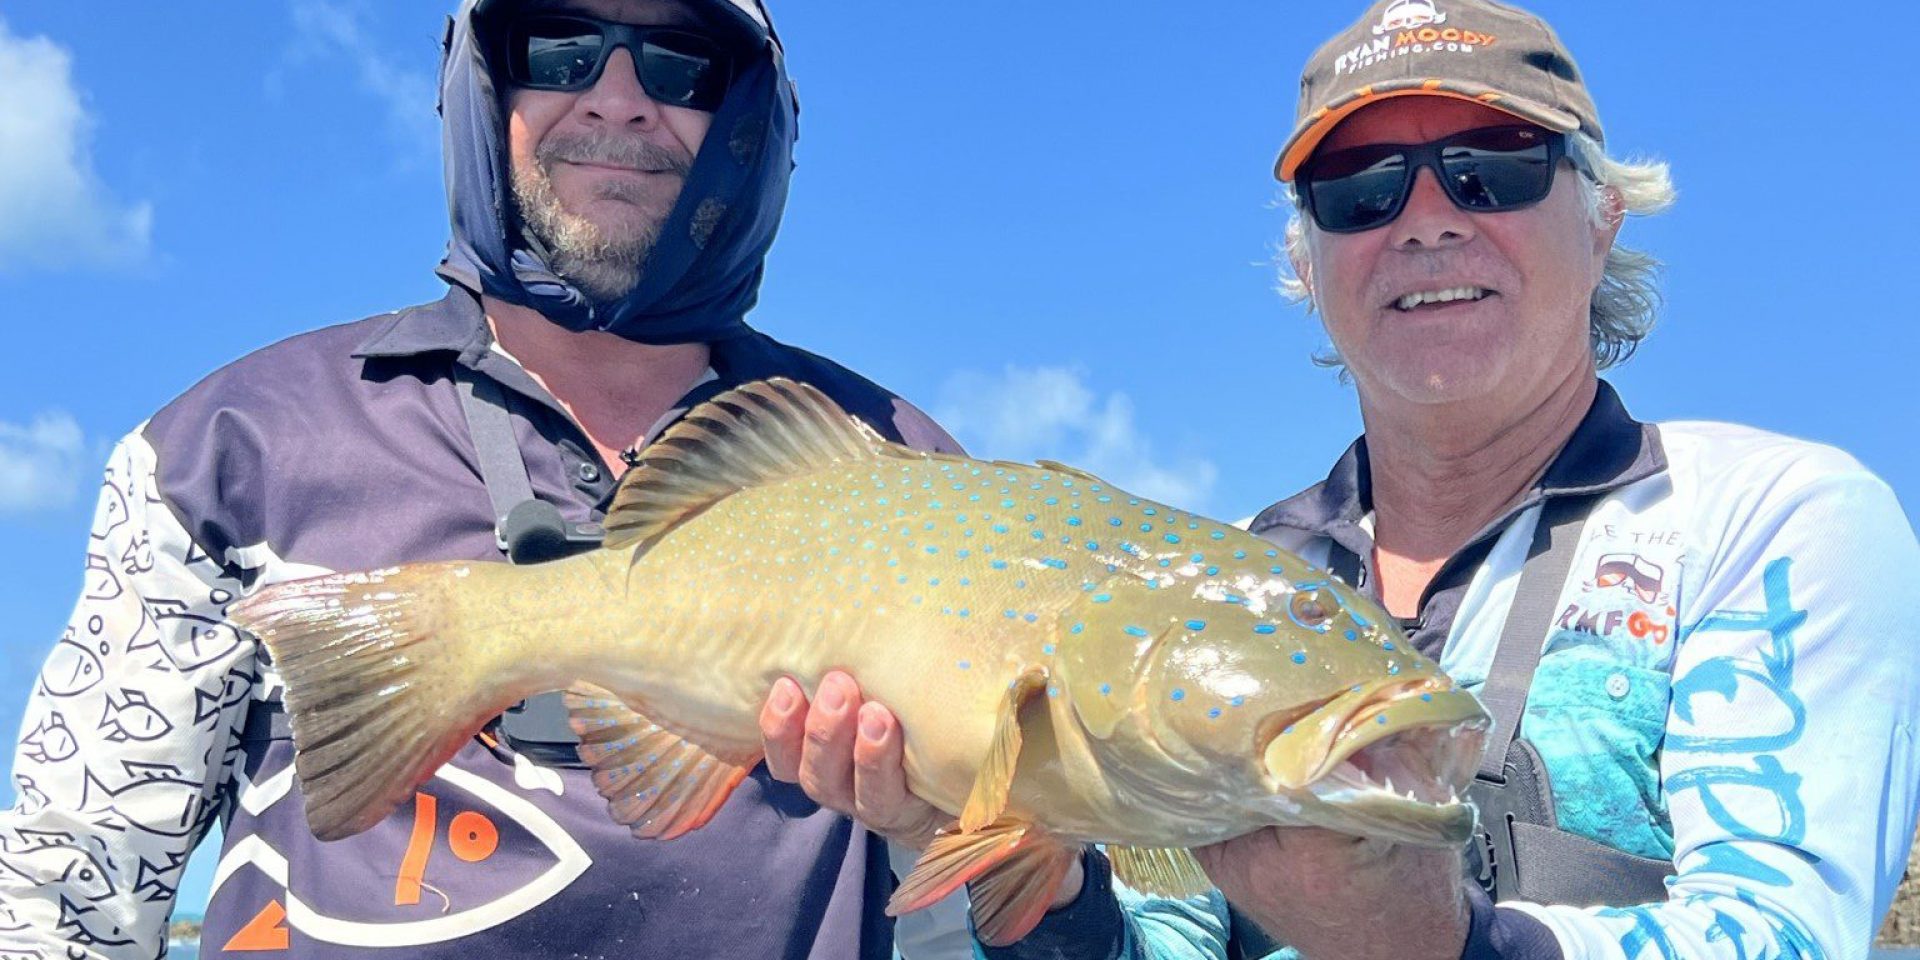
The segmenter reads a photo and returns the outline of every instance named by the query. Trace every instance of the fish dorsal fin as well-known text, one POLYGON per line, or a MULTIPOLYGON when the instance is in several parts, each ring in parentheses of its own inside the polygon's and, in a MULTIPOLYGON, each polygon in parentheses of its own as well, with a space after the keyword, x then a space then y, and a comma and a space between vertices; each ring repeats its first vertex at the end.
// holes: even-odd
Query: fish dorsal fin
POLYGON ((722 756, 694 744, 658 726, 612 694, 581 683, 565 693, 572 727, 581 738, 578 755, 592 770, 592 779, 617 822, 628 825, 635 836, 645 839, 672 839, 706 824, 760 759, 757 749, 744 745, 722 756))
POLYGON ((606 517, 605 547, 619 549, 655 539, 689 517, 738 491, 838 463, 881 457, 890 445, 813 386, 781 378, 754 382, 720 394, 693 409, 641 453, 637 464, 625 475, 606 517))
POLYGON ((1102 479, 1083 470, 1052 460, 1041 459, 1036 461, 1036 465, 1050 471, 1079 479, 1096 483, 1106 483, 1102 479))
POLYGON ((1212 889, 1212 884, 1190 851, 1182 848, 1152 848, 1110 845, 1107 850, 1115 876, 1134 890, 1151 895, 1178 898, 1194 896, 1212 889))

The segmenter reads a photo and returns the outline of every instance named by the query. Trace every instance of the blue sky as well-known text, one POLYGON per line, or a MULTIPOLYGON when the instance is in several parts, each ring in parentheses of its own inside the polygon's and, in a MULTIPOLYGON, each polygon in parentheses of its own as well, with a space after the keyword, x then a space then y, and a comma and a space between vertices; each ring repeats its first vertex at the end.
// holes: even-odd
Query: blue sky
MULTIPOLYGON (((1275 294, 1272 258, 1286 219, 1269 167, 1292 116, 1298 69, 1313 47, 1358 15, 1361 4, 1235 0, 1177 6, 1133 0, 932 4, 774 1, 804 101, 799 175, 756 319, 764 328, 852 365, 934 411, 978 454, 1062 459, 1217 516, 1239 518, 1317 479, 1359 428, 1350 389, 1307 361, 1325 342, 1313 317, 1275 294)), ((439 296, 432 270, 446 237, 432 88, 444 2, 275 0, 223 5, 113 4, 9 0, 0 5, 0 322, 11 356, 0 390, 0 624, 0 733, 10 745, 33 676, 78 594, 97 472, 112 441, 212 368, 289 334, 439 296)), ((1913 225, 1920 221, 1905 23, 1882 4, 1537 1, 1587 71, 1615 152, 1670 160, 1682 199, 1668 215, 1628 224, 1623 238, 1667 260, 1665 319, 1639 356, 1610 376, 1642 419, 1722 418, 1839 445, 1888 479, 1911 516, 1920 499, 1913 225)), ((212 858, 202 857, 181 909, 200 908, 212 858)))

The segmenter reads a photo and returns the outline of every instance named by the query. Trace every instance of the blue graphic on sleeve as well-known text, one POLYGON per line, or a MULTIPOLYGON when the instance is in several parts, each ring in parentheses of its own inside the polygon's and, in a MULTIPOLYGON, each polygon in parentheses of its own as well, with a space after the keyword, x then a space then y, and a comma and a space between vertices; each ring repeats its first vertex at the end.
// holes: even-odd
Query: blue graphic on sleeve
MULTIPOLYGON (((1706 812, 1720 828, 1739 839, 1797 845, 1805 838, 1806 816, 1799 789, 1802 778, 1785 770, 1777 759, 1760 751, 1781 749, 1800 740, 1805 728, 1805 707, 1791 689, 1795 652, 1794 631, 1806 622, 1806 613, 1792 607, 1788 577, 1792 561, 1783 557, 1770 563, 1762 576, 1767 609, 1759 612, 1722 612, 1703 619, 1689 634, 1719 631, 1765 631, 1770 639, 1760 652, 1761 669, 1726 657, 1706 661, 1675 682, 1676 713, 1687 719, 1693 712, 1692 697, 1713 693, 1731 705, 1735 688, 1759 689, 1792 720, 1787 730, 1753 736, 1669 736, 1666 749, 1684 753, 1755 752, 1751 766, 1707 766, 1680 771, 1665 782, 1669 797, 1696 789, 1706 812), (1777 828, 1765 829, 1749 824, 1724 801, 1719 791, 1733 787, 1744 793, 1763 792, 1771 797, 1778 813, 1777 828)), ((1723 846, 1703 849, 1709 868, 1776 887, 1788 884, 1786 875, 1737 849, 1723 846)), ((1765 704, 1753 704, 1746 709, 1763 708, 1765 704)))
POLYGON ((1795 655, 1794 631, 1804 624, 1808 614, 1792 607, 1788 579, 1791 560, 1783 557, 1769 564, 1763 575, 1767 610, 1759 612, 1724 612, 1711 615, 1683 634, 1682 642, 1694 633, 1725 631, 1765 631, 1772 640, 1760 652, 1761 670, 1743 661, 1720 657, 1702 662, 1674 683, 1675 711, 1682 719, 1692 723, 1695 697, 1713 693, 1731 704, 1744 678, 1770 693, 1793 720, 1787 730, 1766 732, 1756 735, 1722 735, 1703 737, 1680 734, 1669 737, 1667 749, 1695 752, 1756 752, 1781 749, 1800 740, 1805 728, 1805 707, 1791 688, 1795 655))

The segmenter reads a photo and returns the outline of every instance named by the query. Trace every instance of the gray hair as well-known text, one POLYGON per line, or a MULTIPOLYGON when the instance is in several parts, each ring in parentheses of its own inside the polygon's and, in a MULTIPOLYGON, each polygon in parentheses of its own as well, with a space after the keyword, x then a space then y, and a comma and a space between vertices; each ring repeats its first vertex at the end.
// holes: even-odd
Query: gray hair
MULTIPOLYGON (((1662 301, 1657 282, 1662 263, 1651 254, 1616 243, 1607 255, 1602 278, 1591 299, 1590 340, 1597 369, 1605 369, 1627 360, 1652 330, 1662 301)), ((1609 189, 1619 197, 1621 212, 1630 215, 1651 215, 1665 211, 1678 197, 1666 163, 1647 159, 1615 160, 1584 132, 1569 134, 1569 152, 1585 161, 1593 176, 1578 178, 1589 217, 1596 226, 1605 222, 1609 189)), ((1291 260, 1306 260, 1305 223, 1299 212, 1297 194, 1287 191, 1295 206, 1284 236, 1285 250, 1278 285, 1281 294, 1291 301, 1312 304, 1309 286, 1291 272, 1291 260)), ((1345 366, 1332 351, 1314 357, 1315 364, 1336 368, 1345 366)))

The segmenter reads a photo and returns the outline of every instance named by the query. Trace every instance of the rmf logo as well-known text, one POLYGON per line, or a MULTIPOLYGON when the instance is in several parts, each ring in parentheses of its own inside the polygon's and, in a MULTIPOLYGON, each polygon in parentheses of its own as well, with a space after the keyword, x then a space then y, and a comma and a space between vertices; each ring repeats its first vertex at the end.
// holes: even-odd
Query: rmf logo
POLYGON ((1385 10, 1380 24, 1372 28, 1374 35, 1384 35, 1391 32, 1446 22, 1447 16, 1439 11, 1433 0, 1397 0, 1385 10))

